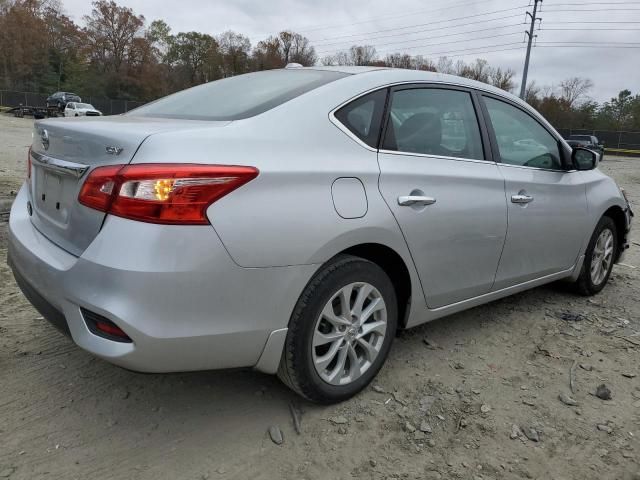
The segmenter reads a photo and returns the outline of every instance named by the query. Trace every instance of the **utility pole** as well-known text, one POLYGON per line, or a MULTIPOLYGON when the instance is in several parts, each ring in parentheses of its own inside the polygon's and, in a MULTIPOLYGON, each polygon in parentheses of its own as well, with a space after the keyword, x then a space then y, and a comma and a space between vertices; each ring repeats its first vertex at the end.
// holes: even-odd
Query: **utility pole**
POLYGON ((533 39, 535 38, 534 33, 533 35, 536 20, 542 20, 536 18, 538 4, 543 2, 541 0, 534 0, 533 12, 532 14, 527 11, 526 13, 531 19, 530 28, 528 32, 524 32, 528 35, 528 42, 523 73, 520 94, 520 98, 524 100, 525 96, 526 87, 528 72, 530 57, 533 39))

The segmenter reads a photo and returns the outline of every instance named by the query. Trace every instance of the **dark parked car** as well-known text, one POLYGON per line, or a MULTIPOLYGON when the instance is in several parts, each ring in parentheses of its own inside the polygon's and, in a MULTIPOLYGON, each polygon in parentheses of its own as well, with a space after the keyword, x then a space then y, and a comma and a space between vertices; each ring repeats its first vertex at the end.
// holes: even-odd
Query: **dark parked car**
POLYGON ((74 93, 66 92, 56 92, 47 98, 46 103, 47 108, 50 107, 57 107, 60 112, 64 112, 67 103, 72 102, 81 102, 81 98, 74 93))
POLYGON ((568 137, 567 142, 570 146, 575 147, 581 147, 596 151, 601 155, 601 160, 604 155, 604 144, 598 141, 597 137, 590 135, 572 135, 568 137))

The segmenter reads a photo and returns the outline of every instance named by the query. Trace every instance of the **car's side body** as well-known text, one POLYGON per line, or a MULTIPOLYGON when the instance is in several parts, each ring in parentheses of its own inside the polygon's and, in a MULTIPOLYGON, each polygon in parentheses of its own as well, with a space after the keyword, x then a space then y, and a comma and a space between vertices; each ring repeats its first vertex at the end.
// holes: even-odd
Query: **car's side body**
MULTIPOLYGON (((542 168, 501 166, 482 97, 497 98, 527 113, 558 141, 567 156, 572 151, 559 134, 530 106, 499 89, 458 77, 418 71, 365 68, 345 68, 350 75, 292 99, 259 115, 228 123, 184 121, 178 129, 169 121, 150 126, 135 114, 87 123, 82 127, 102 149, 100 124, 141 136, 137 147, 123 134, 123 162, 165 164, 181 161, 258 167, 260 175, 239 190, 213 203, 206 212, 212 226, 170 227, 132 221, 108 215, 83 246, 59 247, 70 240, 61 235, 57 246, 33 227, 26 205, 32 200, 29 185, 19 192, 10 217, 9 257, 18 276, 64 316, 75 343, 103 358, 133 370, 156 372, 251 366, 273 374, 278 368, 292 310, 308 282, 323 264, 342 252, 353 253, 386 264, 393 280, 401 283, 401 326, 410 327, 561 278, 578 276, 591 233, 604 213, 613 209, 621 220, 621 246, 624 250, 630 210, 613 180, 598 171, 549 171, 542 168), (383 89, 401 89, 407 86, 452 89, 467 93, 473 100, 483 141, 484 159, 476 160, 390 151, 367 145, 335 117, 338 110, 366 94, 383 89), (115 343, 94 335, 86 328, 83 309, 103 315, 127 331, 134 343, 115 343), (398 207, 397 196, 410 195, 414 188, 436 197, 438 202, 422 211, 398 207), (533 191, 537 199, 525 208, 508 201, 523 188, 533 191), (419 241, 423 230, 429 243, 419 241)), ((41 130, 61 127, 57 120, 37 122, 33 154, 53 156, 58 146, 52 143, 48 154, 39 140, 41 130)), ((118 163, 117 157, 103 156, 105 162, 118 163)), ((91 215, 84 207, 78 207, 81 215, 91 215)))

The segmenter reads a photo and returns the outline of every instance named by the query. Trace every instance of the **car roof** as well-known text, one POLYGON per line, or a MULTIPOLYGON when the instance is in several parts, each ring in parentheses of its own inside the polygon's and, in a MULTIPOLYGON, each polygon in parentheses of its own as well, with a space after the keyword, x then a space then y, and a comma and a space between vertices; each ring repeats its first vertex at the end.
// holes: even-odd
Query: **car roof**
POLYGON ((404 81, 402 77, 405 77, 407 82, 428 82, 448 84, 472 88, 501 96, 506 97, 518 103, 528 105, 516 96, 506 91, 483 82, 478 81, 459 76, 429 71, 383 67, 369 66, 314 66, 312 67, 296 67, 300 69, 306 69, 336 71, 348 74, 362 76, 374 75, 380 80, 381 84, 388 83, 401 83, 404 81))

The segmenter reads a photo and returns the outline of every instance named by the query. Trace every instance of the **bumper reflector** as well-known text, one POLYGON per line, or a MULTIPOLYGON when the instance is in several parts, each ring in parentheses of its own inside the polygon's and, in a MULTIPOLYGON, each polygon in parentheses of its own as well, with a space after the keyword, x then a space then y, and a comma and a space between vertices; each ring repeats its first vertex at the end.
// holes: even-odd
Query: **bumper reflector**
POLYGON ((88 328, 93 334, 112 341, 127 343, 132 343, 131 339, 123 330, 110 320, 96 313, 83 308, 80 309, 88 328))

